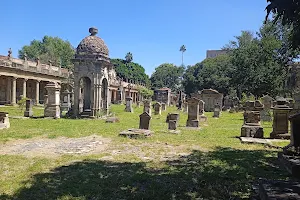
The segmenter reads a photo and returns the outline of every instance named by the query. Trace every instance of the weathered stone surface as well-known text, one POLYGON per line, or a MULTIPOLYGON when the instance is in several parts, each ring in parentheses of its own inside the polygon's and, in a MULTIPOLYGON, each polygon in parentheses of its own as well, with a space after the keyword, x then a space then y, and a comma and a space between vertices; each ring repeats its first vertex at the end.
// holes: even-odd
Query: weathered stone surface
POLYGON ((200 100, 199 103, 199 115, 204 115, 205 113, 204 109, 205 105, 205 102, 202 100, 200 100))
POLYGON ((199 127, 199 104, 200 100, 196 98, 191 98, 187 100, 188 104, 188 117, 186 125, 188 127, 199 127))
POLYGON ((202 122, 207 122, 208 118, 206 116, 202 115, 199 116, 199 121, 202 122))
POLYGON ((8 113, 4 112, 0 112, 0 129, 6 129, 10 128, 10 124, 9 120, 8 113))
POLYGON ((178 121, 180 116, 179 113, 168 113, 166 120, 166 124, 167 122, 168 124, 169 120, 173 120, 178 121))
POLYGON ((263 127, 262 127, 259 125, 251 125, 253 126, 245 124, 244 124, 241 129, 241 137, 248 137, 259 138, 263 138, 264 136, 263 127))
POLYGON ((216 104, 214 109, 214 113, 213 117, 215 118, 219 118, 220 116, 221 110, 221 106, 218 104, 216 104))
POLYGON ((259 179, 259 196, 261 200, 300 200, 300 182, 296 181, 292 181, 272 180, 265 180, 261 179, 260 181, 259 179))
POLYGON ((144 129, 148 130, 150 126, 150 124, 151 116, 146 112, 145 112, 141 114, 140 117, 139 129, 144 129))
POLYGON ((162 89, 155 90, 154 93, 154 97, 155 101, 159 102, 164 103, 168 106, 170 106, 171 100, 171 89, 167 88, 160 88, 162 89))
POLYGON ((161 115, 161 107, 162 107, 160 103, 158 102, 157 102, 153 105, 154 109, 154 114, 157 115, 161 115))
POLYGON ((207 112, 213 112, 214 110, 214 106, 217 104, 219 104, 222 109, 223 105, 223 94, 222 94, 215 90, 211 89, 205 89, 199 92, 195 93, 194 94, 193 92, 192 97, 194 97, 198 99, 202 100, 205 102, 204 109, 207 112))
POLYGON ((147 112, 151 117, 151 101, 150 100, 146 100, 142 103, 144 103, 144 107, 143 112, 147 112))
POLYGON ((126 104, 125 111, 128 112, 133 112, 132 101, 133 99, 130 97, 126 97, 126 104))
POLYGON ((24 113, 24 117, 32 117, 33 116, 33 112, 32 107, 33 107, 33 103, 31 99, 27 99, 26 102, 26 107, 24 113))
POLYGON ((165 103, 161 103, 161 109, 162 111, 166 111, 166 104, 165 103))
POLYGON ((168 129, 171 130, 176 130, 177 128, 177 121, 175 120, 169 120, 168 125, 168 129))
POLYGON ((153 133, 152 131, 143 129, 130 129, 126 131, 122 131, 119 135, 120 136, 131 138, 145 138, 150 137, 153 133))
POLYGON ((44 116, 47 117, 60 118, 60 91, 61 87, 59 84, 55 83, 48 83, 45 87, 47 91, 47 98, 44 111, 44 116))
POLYGON ((281 152, 279 152, 278 155, 278 159, 283 167, 290 173, 293 177, 300 178, 300 156, 298 156, 286 155, 285 153, 281 152))

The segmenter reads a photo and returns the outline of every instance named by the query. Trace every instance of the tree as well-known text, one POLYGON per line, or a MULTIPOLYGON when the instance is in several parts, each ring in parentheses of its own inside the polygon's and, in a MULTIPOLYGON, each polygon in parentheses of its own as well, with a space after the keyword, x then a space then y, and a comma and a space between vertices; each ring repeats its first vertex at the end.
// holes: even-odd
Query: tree
POLYGON ((133 56, 131 52, 128 52, 125 57, 126 62, 128 63, 132 62, 133 58, 133 56))
POLYGON ((230 83, 233 67, 229 56, 225 54, 226 55, 220 55, 214 58, 208 58, 203 61, 192 66, 188 66, 188 67, 184 75, 183 84, 186 94, 190 94, 197 91, 210 88, 215 89, 224 94, 228 94, 231 87, 230 83))
POLYGON ((75 51, 71 44, 67 41, 65 41, 57 37, 44 36, 42 40, 41 41, 37 40, 35 40, 31 41, 30 45, 23 46, 21 50, 19 50, 19 58, 24 59, 25 54, 29 60, 36 60, 38 57, 42 63, 48 63, 50 59, 54 65, 59 66, 61 65, 64 68, 69 68, 69 69, 73 68, 73 63, 72 65, 71 59, 74 58, 75 51))
POLYGON ((165 64, 162 64, 156 68, 154 73, 152 74, 150 79, 151 81, 152 89, 158 89, 163 87, 167 87, 174 91, 178 91, 180 88, 180 80, 184 73, 184 67, 182 66, 178 67, 173 64, 167 63, 163 63, 165 64))
POLYGON ((142 66, 137 63, 132 62, 128 63, 128 61, 121 59, 111 59, 111 62, 114 66, 118 77, 123 78, 125 81, 126 79, 141 83, 143 83, 147 86, 150 86, 150 81, 148 76, 145 72, 145 70, 142 66))
POLYGON ((182 66, 184 66, 183 57, 184 53, 186 50, 185 44, 184 46, 183 44, 180 48, 180 50, 182 53, 182 66))
POLYGON ((268 0, 266 1, 270 3, 268 5, 266 8, 267 13, 266 17, 266 21, 271 13, 272 13, 276 16, 272 19, 274 23, 281 21, 283 25, 288 25, 291 30, 289 42, 289 46, 294 49, 298 49, 300 44, 300 4, 299 0, 268 0))

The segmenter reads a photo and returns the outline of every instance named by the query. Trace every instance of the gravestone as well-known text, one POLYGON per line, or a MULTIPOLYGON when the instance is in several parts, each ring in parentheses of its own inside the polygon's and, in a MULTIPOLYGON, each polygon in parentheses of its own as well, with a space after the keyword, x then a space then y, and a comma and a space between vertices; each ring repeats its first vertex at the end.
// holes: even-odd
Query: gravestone
POLYGON ((166 111, 166 104, 165 103, 161 103, 161 107, 162 111, 166 111))
POLYGON ((143 112, 147 112, 151 117, 151 101, 149 100, 145 100, 144 103, 144 107, 143 112))
POLYGON ((154 114, 157 115, 161 115, 161 107, 162 107, 160 103, 158 102, 157 101, 154 105, 154 114))
POLYGON ((288 106, 288 102, 283 98, 278 98, 276 101, 276 106, 272 108, 273 110, 273 130, 271 134, 270 135, 271 138, 282 139, 289 139, 290 137, 290 135, 288 133, 288 127, 289 123, 288 122, 289 114, 292 109, 288 106))
POLYGON ((62 92, 61 99, 61 111, 66 110, 64 111, 69 111, 67 110, 71 109, 72 104, 71 101, 71 94, 73 93, 68 90, 66 90, 62 92))
POLYGON ((214 109, 214 113, 213 117, 215 118, 219 118, 220 116, 221 108, 219 104, 216 104, 214 109))
POLYGON ((144 129, 149 130, 151 117, 147 112, 142 113, 139 117, 140 117, 139 129, 144 129))
POLYGON ((272 121, 271 110, 273 99, 273 98, 268 95, 266 95, 262 97, 262 102, 264 106, 264 108, 261 112, 261 117, 262 121, 272 121))
POLYGON ((131 112, 132 113, 133 112, 132 101, 133 100, 132 97, 126 97, 126 104, 125 111, 127 112, 131 112))
POLYGON ((199 115, 204 116, 205 110, 204 112, 205 102, 202 100, 200 100, 199 103, 199 115))
POLYGON ((167 122, 168 124, 169 120, 173 120, 178 121, 179 120, 179 116, 181 116, 177 113, 168 113, 166 120, 166 124, 167 122))
POLYGON ((47 117, 60 118, 60 92, 61 86, 57 83, 48 83, 45 87, 45 88, 47 91, 47 96, 46 103, 44 111, 44 116, 47 117))
POLYGON ((33 109, 33 103, 31 99, 27 99, 26 102, 26 108, 24 112, 24 117, 32 117, 33 116, 33 112, 32 107, 33 109))
POLYGON ((191 98, 187 100, 188 104, 188 117, 186 125, 188 127, 194 127, 198 128, 199 126, 199 104, 200 100, 196 98, 191 98))
POLYGON ((248 137, 259 138, 263 138, 264 134, 263 132, 263 128, 260 123, 260 112, 263 108, 263 105, 258 101, 246 101, 244 109, 245 109, 244 116, 244 123, 241 129, 241 137, 248 137))
POLYGON ((10 128, 10 125, 8 113, 4 112, 0 112, 0 130, 2 129, 6 129, 10 128))
POLYGON ((227 111, 231 109, 233 107, 233 103, 232 99, 228 96, 225 96, 224 99, 224 104, 223 111, 227 111))

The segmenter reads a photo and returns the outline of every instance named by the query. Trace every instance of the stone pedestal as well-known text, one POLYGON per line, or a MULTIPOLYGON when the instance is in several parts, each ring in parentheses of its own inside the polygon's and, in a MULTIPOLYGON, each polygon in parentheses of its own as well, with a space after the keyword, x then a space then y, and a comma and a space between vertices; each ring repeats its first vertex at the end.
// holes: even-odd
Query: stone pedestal
POLYGON ((154 104, 154 114, 157 115, 161 115, 161 107, 162 107, 160 103, 158 103, 158 102, 154 104))
POLYGON ((126 97, 126 106, 125 111, 128 112, 133 112, 132 104, 132 100, 134 100, 130 97, 126 97))
POLYGON ((177 120, 179 120, 179 116, 181 116, 177 113, 168 113, 166 120, 166 124, 167 123, 171 120, 179 121, 177 120))
POLYGON ((220 105, 216 104, 218 105, 215 105, 213 118, 214 117, 215 118, 219 118, 220 116, 221 109, 220 105))
POLYGON ((198 128, 199 126, 199 104, 200 100, 196 98, 191 98, 187 100, 188 106, 188 117, 186 125, 188 127, 194 127, 198 128))
POLYGON ((0 112, 0 129, 6 129, 10 128, 10 125, 8 113, 4 112, 0 112))
POLYGON ((26 108, 24 112, 24 117, 32 117, 33 115, 33 109, 32 111, 33 104, 32 100, 28 99, 26 101, 26 108))
POLYGON ((241 137, 248 137, 259 138, 263 138, 264 136, 263 128, 260 123, 260 112, 258 111, 245 111, 244 116, 244 124, 241 129, 241 137))
POLYGON ((46 85, 45 88, 47 91, 47 104, 45 104, 44 115, 46 117, 60 118, 60 91, 61 87, 59 84, 55 83, 50 83, 46 85))
POLYGON ((146 100, 142 103, 144 103, 144 107, 143 112, 147 112, 151 117, 151 101, 150 100, 146 100))
POLYGON ((283 99, 279 99, 276 104, 278 104, 276 106, 272 108, 273 110, 273 130, 271 134, 270 135, 271 138, 282 139, 289 139, 290 137, 289 133, 288 132, 288 127, 289 123, 288 122, 289 114, 292 109, 288 106, 286 101, 283 99))
POLYGON ((265 95, 262 99, 264 107, 264 108, 261 112, 261 120, 264 121, 272 121, 272 117, 271 112, 270 110, 272 106, 273 98, 267 95, 265 95))

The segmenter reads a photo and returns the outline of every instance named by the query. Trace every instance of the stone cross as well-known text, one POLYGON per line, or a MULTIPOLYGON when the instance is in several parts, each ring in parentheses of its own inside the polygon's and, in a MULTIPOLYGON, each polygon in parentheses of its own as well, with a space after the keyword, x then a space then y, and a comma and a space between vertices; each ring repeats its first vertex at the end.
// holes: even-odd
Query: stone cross
POLYGON ((31 99, 27 99, 26 102, 26 108, 24 112, 24 117, 32 117, 33 116, 33 112, 32 107, 33 107, 33 103, 31 99))
POLYGON ((154 105, 154 114, 157 115, 161 115, 161 107, 162 107, 160 103, 158 102, 157 101, 154 105))
POLYGON ((126 97, 126 106, 125 111, 128 112, 133 112, 132 104, 132 100, 134 100, 130 97, 126 97))
POLYGON ((147 112, 142 113, 139 117, 140 117, 139 129, 144 129, 149 130, 151 117, 147 112))
POLYGON ((194 97, 187 100, 188 106, 188 117, 186 125, 188 127, 199 127, 199 106, 200 100, 194 97))

